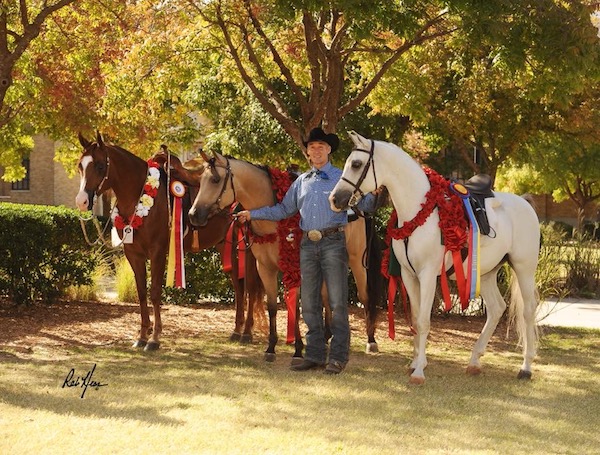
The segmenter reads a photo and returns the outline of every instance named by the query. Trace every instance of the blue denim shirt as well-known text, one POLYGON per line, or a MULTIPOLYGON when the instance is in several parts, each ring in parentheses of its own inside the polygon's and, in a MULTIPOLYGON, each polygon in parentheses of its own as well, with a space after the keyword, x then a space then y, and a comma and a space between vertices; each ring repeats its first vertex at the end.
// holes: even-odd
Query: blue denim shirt
MULTIPOLYGON (((300 211, 300 227, 304 232, 315 229, 322 230, 347 224, 347 211, 335 212, 330 208, 329 195, 341 177, 342 171, 328 162, 319 171, 326 173, 327 178, 318 174, 315 168, 299 176, 292 184, 281 202, 273 206, 267 206, 256 209, 250 211, 251 219, 277 221, 290 217, 300 211)), ((357 208, 362 211, 371 212, 376 209, 376 197, 369 193, 358 203, 357 208)))

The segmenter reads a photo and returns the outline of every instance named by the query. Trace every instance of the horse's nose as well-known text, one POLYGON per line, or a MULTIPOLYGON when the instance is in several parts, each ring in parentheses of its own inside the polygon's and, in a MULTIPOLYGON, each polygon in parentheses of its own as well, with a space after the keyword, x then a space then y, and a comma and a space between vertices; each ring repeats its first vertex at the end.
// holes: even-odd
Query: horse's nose
POLYGON ((77 195, 75 199, 75 201, 77 208, 81 211, 86 211, 90 209, 90 200, 88 194, 84 191, 80 191, 77 195))
POLYGON ((201 227, 206 225, 208 221, 207 217, 202 210, 197 210, 196 207, 192 207, 188 213, 188 216, 191 224, 196 227, 201 227))
POLYGON ((332 210, 339 211, 347 209, 351 194, 349 191, 339 190, 331 194, 329 199, 332 210))

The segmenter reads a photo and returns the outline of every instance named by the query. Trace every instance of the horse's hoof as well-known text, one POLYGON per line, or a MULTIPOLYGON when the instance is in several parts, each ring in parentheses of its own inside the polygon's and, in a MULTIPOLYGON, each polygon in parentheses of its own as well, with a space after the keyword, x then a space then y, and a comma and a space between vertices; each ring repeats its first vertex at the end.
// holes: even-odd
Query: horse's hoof
POLYGON ((520 370, 517 376, 517 379, 522 380, 520 379, 530 380, 532 376, 532 375, 531 371, 520 370))
POLYGON ((229 340, 233 342, 238 342, 240 341, 242 337, 241 334, 234 332, 230 335, 229 340))
POLYGON ((291 366, 299 365, 299 364, 303 363, 304 359, 303 357, 293 356, 291 362, 291 366))
POLYGON ((244 344, 248 344, 252 343, 252 334, 243 334, 240 338, 240 343, 244 344))
POLYGON ((148 352, 155 351, 159 349, 160 343, 156 341, 151 341, 149 342, 148 342, 144 349, 144 351, 148 352))
POLYGON ((145 348, 147 344, 147 342, 146 340, 138 339, 133 343, 132 347, 137 348, 145 348))
POLYGON ((274 353, 265 352, 264 359, 267 362, 274 362, 276 359, 276 354, 274 353))
POLYGON ((472 376, 476 376, 480 374, 481 374, 482 370, 480 367, 476 366, 469 365, 466 370, 466 374, 472 376))
POLYGON ((379 351, 377 342, 368 342, 366 346, 366 352, 367 354, 372 353, 379 353, 379 351))
POLYGON ((424 384, 425 380, 425 378, 423 377, 410 376, 409 380, 409 384, 416 385, 420 385, 424 384))

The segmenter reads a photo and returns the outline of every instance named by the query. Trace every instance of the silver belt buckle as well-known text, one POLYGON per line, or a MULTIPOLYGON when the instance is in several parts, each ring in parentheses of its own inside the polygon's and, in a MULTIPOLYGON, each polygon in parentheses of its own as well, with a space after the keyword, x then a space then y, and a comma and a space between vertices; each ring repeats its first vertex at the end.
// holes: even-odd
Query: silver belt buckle
POLYGON ((321 231, 317 230, 310 230, 308 233, 308 237, 311 241, 315 242, 320 240, 322 239, 322 235, 321 231))

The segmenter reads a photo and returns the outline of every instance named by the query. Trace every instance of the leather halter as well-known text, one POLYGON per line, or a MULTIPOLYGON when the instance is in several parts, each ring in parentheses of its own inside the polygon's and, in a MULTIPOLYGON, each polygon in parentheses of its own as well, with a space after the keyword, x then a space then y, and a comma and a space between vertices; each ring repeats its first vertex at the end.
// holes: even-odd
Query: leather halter
MULTIPOLYGON (((108 155, 108 149, 106 152, 106 169, 104 172, 104 176, 96 188, 92 190, 89 191, 93 192, 97 197, 99 195, 105 182, 108 180, 108 173, 110 169, 110 158, 108 155)), ((96 163, 95 162, 92 157, 92 164, 96 163)), ((90 155, 91 157, 91 153, 90 151, 90 155)))
MULTIPOLYGON (((227 184, 230 179, 231 183, 231 187, 233 192, 233 201, 225 206, 229 206, 235 202, 237 198, 233 180, 233 175, 230 164, 229 159, 225 157, 227 164, 225 167, 226 172, 225 176, 223 180, 223 185, 219 194, 216 200, 211 207, 217 206, 218 210, 222 210, 221 205, 221 200, 227 188, 227 184)), ((215 176, 216 170, 215 158, 211 158, 208 163, 210 169, 213 176, 215 176), (214 173, 211 171, 215 171, 214 173)))
POLYGON ((357 204, 359 200, 365 196, 364 192, 360 188, 366 177, 369 170, 372 165, 373 172, 373 176, 375 181, 375 185, 377 188, 377 180, 374 165, 373 166, 374 144, 375 146, 374 140, 371 140, 371 145, 370 150, 360 148, 356 148, 351 151, 353 152, 357 151, 367 153, 369 156, 368 160, 357 182, 355 184, 343 176, 340 179, 352 186, 355 189, 349 201, 349 206, 353 206, 357 204), (358 193, 360 197, 357 195, 358 193))

